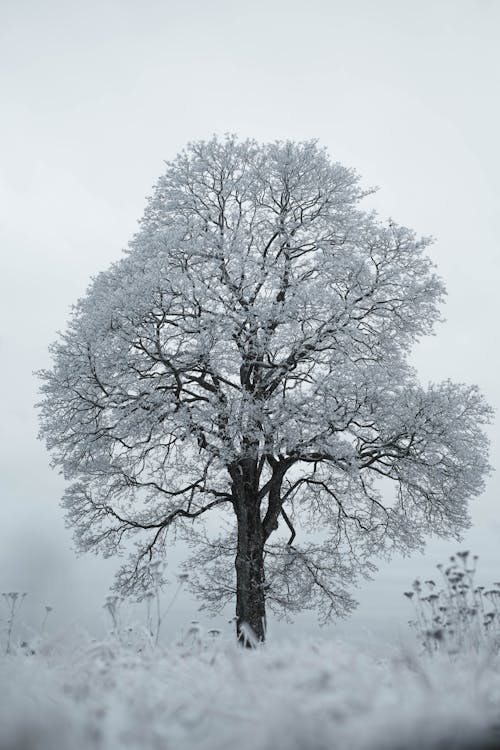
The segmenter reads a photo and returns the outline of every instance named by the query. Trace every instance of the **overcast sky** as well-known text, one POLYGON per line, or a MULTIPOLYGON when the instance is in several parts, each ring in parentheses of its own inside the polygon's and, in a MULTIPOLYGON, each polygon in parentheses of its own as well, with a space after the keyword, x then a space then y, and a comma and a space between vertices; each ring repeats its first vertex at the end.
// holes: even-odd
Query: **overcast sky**
MULTIPOLYGON (((478 383, 495 409, 500 405, 499 364, 500 279, 498 214, 500 194, 500 2, 496 0, 266 0, 183 0, 86 0, 1 0, 0 5, 0 230, 2 261, 0 280, 1 341, 0 591, 25 590, 30 594, 28 612, 35 620, 45 604, 52 604, 61 621, 94 625, 112 578, 113 563, 89 557, 76 559, 58 502, 63 486, 36 434, 36 380, 31 371, 49 365, 47 346, 65 326, 71 304, 83 294, 91 276, 117 259, 136 227, 151 187, 163 170, 163 161, 172 158, 187 141, 232 132, 262 140, 319 138, 334 159, 359 170, 364 185, 381 187, 372 201, 381 214, 437 238, 431 252, 448 289, 445 323, 413 353, 423 381, 446 379, 478 383)), ((432 575, 434 565, 457 548, 457 543, 430 543, 424 557, 395 561, 359 592, 361 605, 344 632, 367 626, 385 633, 405 624, 410 614, 400 592, 418 575, 432 575)), ((491 476, 485 494, 473 504, 474 527, 464 542, 481 556, 484 583, 500 578, 500 479, 491 476)), ((169 615, 174 630, 196 610, 186 598, 169 615)), ((498 465, 499 432, 497 423, 491 428, 493 466, 498 465)), ((309 618, 302 618, 298 627, 311 627, 309 618)))

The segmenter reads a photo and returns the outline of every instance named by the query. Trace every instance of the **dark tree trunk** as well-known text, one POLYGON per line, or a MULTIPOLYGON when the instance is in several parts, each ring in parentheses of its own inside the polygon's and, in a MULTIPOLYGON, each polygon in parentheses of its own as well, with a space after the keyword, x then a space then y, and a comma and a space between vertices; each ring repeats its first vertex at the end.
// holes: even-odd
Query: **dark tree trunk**
POLYGON ((241 461, 232 474, 233 481, 233 495, 235 499, 235 509, 237 520, 237 553, 235 561, 237 593, 236 598, 236 626, 237 636, 241 643, 249 647, 253 645, 252 641, 264 641, 266 628, 264 578, 264 537, 263 526, 260 514, 260 500, 258 490, 258 479, 254 461, 241 461))
POLYGON ((251 645, 246 628, 250 628, 250 638, 252 635, 259 641, 264 641, 266 628, 264 578, 263 542, 262 527, 259 510, 251 507, 238 514, 238 548, 235 562, 237 585, 236 608, 236 626, 238 639, 247 645, 251 645))

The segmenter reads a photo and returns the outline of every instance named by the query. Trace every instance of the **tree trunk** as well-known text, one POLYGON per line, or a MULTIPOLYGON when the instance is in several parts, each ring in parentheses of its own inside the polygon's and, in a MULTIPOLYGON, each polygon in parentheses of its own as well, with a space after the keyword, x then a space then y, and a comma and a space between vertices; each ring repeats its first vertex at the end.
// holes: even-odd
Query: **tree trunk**
POLYGON ((238 513, 238 545, 235 563, 237 583, 236 610, 236 623, 237 637, 244 645, 253 646, 252 640, 264 641, 266 628, 264 578, 263 539, 261 519, 258 506, 255 513, 253 508, 249 508, 247 512, 238 513))
POLYGON ((266 620, 265 612, 264 541, 263 527, 260 515, 260 502, 257 483, 254 478, 250 461, 245 465, 240 464, 239 475, 235 483, 233 474, 233 494, 235 498, 235 508, 237 519, 237 553, 235 561, 237 589, 236 602, 236 629, 238 640, 244 645, 250 647, 265 640, 266 620))

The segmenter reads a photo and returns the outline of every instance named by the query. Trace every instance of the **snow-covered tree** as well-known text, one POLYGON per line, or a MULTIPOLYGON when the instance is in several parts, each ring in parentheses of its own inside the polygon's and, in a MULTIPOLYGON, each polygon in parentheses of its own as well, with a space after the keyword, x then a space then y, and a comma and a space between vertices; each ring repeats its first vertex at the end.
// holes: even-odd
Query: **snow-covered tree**
POLYGON ((355 172, 331 161, 315 142, 259 144, 230 137, 191 144, 171 163, 157 184, 137 233, 123 257, 95 279, 75 307, 66 331, 52 347, 53 368, 42 372, 41 433, 69 484, 63 502, 80 548, 110 555, 126 550, 130 556, 118 574, 116 586, 123 593, 140 595, 148 589, 171 538, 180 536, 196 547, 189 565, 190 583, 214 607, 235 597, 238 635, 249 625, 259 640, 265 637, 265 603, 283 612, 317 605, 322 619, 348 612, 356 605, 349 592, 357 577, 371 572, 375 557, 422 546, 425 534, 456 535, 468 525, 467 500, 481 492, 488 467, 484 426, 491 413, 476 387, 448 382, 421 387, 406 359, 415 340, 431 331, 445 290, 425 252, 430 241, 391 221, 387 226, 359 207, 364 195, 355 172))

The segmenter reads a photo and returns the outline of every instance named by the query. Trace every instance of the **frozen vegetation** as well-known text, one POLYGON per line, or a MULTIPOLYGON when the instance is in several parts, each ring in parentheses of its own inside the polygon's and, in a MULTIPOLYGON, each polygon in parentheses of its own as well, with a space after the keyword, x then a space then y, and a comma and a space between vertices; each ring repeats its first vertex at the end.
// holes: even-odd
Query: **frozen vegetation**
POLYGON ((181 642, 162 649, 137 633, 96 641, 75 633, 17 646, 1 656, 0 750, 86 750, 151 749, 202 750, 324 750, 358 748, 465 748, 496 747, 494 740, 500 705, 500 657, 487 649, 454 656, 439 652, 431 656, 398 645, 384 655, 330 640, 271 643, 247 651, 214 635, 200 633, 194 627, 181 642))
POLYGON ((55 634, 50 607, 46 607, 38 634, 29 636, 20 621, 24 596, 16 593, 4 593, 0 665, 2 700, 0 704, 0 750, 160 750, 248 750, 396 750, 437 749, 476 750, 500 747, 500 583, 487 587, 476 584, 477 557, 460 551, 444 565, 438 565, 436 580, 416 581, 406 594, 416 638, 405 643, 365 643, 361 646, 331 638, 255 643, 255 649, 242 649, 231 635, 193 622, 168 646, 160 638, 161 621, 153 615, 162 610, 160 596, 147 602, 145 626, 131 624, 117 597, 109 597, 105 605, 112 630, 101 641, 73 630, 55 634))

